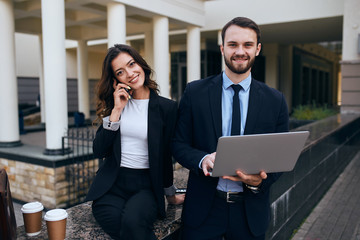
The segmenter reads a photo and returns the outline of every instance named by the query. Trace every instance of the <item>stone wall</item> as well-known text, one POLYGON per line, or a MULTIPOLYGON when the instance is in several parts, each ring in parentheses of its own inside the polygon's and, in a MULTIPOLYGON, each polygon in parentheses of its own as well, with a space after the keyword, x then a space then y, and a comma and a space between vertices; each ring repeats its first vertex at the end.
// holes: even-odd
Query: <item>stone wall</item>
POLYGON ((341 87, 342 91, 342 95, 341 112, 344 113, 360 113, 360 59, 355 61, 341 61, 342 86, 341 87))
POLYGON ((80 168, 78 163, 54 168, 42 166, 35 164, 0 158, 0 168, 5 168, 9 178, 11 192, 13 197, 11 198, 25 202, 38 201, 42 203, 44 207, 49 209, 56 208, 64 208, 75 204, 84 199, 91 180, 87 179, 93 177, 98 166, 97 161, 92 160, 82 163, 80 168), (87 176, 86 180, 83 176, 87 176))

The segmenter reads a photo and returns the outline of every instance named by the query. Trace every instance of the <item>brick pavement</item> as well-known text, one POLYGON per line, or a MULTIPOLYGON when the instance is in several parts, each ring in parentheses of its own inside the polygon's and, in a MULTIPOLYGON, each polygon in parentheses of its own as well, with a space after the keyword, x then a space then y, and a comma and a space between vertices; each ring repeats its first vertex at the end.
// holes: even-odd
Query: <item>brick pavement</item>
POLYGON ((324 196, 293 237, 292 240, 360 240, 360 189, 359 185, 360 181, 360 150, 352 161, 348 165, 343 172, 337 179, 326 194, 324 196))

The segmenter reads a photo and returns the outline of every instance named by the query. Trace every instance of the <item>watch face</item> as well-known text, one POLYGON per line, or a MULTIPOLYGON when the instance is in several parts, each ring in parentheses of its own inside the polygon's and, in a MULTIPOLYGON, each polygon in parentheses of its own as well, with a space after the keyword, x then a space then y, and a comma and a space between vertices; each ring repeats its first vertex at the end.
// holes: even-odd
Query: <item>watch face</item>
POLYGON ((177 190, 176 188, 176 193, 186 193, 186 188, 178 188, 177 190))

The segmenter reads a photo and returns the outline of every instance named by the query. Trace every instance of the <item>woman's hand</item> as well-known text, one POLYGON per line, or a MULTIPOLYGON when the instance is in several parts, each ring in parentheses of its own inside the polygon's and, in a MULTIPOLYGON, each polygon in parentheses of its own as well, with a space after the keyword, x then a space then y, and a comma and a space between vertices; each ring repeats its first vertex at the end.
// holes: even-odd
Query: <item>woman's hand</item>
POLYGON ((121 114, 129 99, 131 99, 131 96, 128 91, 124 90, 126 89, 128 90, 132 89, 127 85, 122 83, 117 82, 114 78, 113 86, 114 90, 113 94, 114 100, 114 107, 112 110, 109 120, 113 122, 115 122, 119 121, 120 117, 121 114))
POLYGON ((178 205, 183 203, 185 198, 185 194, 177 194, 170 196, 166 196, 168 203, 171 204, 178 205))

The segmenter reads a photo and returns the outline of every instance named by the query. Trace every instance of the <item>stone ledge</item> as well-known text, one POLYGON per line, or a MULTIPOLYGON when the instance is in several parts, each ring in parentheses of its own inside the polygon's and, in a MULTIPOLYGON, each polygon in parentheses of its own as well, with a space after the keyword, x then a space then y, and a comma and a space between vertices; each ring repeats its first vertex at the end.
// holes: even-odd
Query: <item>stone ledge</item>
POLYGON ((343 60, 338 63, 343 64, 345 65, 346 64, 352 65, 350 64, 360 64, 360 60, 343 60))
MULTIPOLYGON (((66 239, 88 239, 107 240, 112 238, 104 232, 98 224, 92 214, 91 207, 91 202, 86 202, 73 207, 68 209, 67 210, 69 216, 67 220, 66 235, 66 239)), ((155 230, 155 234, 159 240, 165 238, 180 228, 181 221, 180 218, 182 209, 182 205, 175 206, 173 205, 169 205, 167 211, 167 217, 163 220, 157 220, 154 226, 155 230)), ((34 237, 30 237, 26 236, 24 226, 18 227, 17 232, 17 239, 20 240, 44 239, 48 239, 47 228, 44 220, 42 223, 42 229, 40 234, 34 237)))
MULTIPOLYGON (((66 239, 90 239, 105 240, 112 239, 100 228, 92 214, 91 207, 91 202, 86 202, 70 208, 67 211, 69 216, 67 221, 66 234, 66 239)), ((167 205, 166 218, 162 220, 157 220, 154 225, 154 230, 155 234, 159 240, 166 238, 175 232, 180 228, 181 220, 182 205, 167 205)), ((34 237, 30 237, 26 236, 24 225, 17 228, 17 239, 19 240, 48 239, 47 229, 45 221, 43 219, 41 233, 34 237)), ((174 182, 177 187, 186 187, 188 169, 183 168, 174 171, 174 182)))

